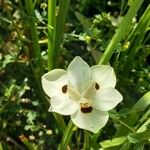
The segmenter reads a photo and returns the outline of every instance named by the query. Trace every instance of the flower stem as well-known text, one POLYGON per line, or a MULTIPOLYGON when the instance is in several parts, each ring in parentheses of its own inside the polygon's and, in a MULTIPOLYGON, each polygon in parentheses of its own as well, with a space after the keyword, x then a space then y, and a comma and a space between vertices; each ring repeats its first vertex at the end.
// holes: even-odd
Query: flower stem
POLYGON ((54 50, 53 48, 54 44, 55 33, 56 27, 55 29, 56 21, 56 0, 48 0, 48 70, 54 69, 53 68, 53 62, 54 64, 53 60, 54 50))
POLYGON ((60 0, 59 4, 59 8, 56 24, 56 29, 55 36, 55 40, 53 50, 54 48, 54 54, 53 52, 54 56, 53 55, 54 64, 55 66, 53 67, 56 67, 58 63, 58 57, 60 48, 63 38, 64 28, 66 20, 67 13, 70 1, 71 0, 60 0))
MULTIPOLYGON (((31 38, 33 42, 30 44, 33 44, 33 47, 29 45, 28 50, 25 49, 25 51, 29 57, 30 65, 30 67, 32 71, 36 84, 37 88, 37 94, 39 95, 39 99, 41 104, 41 107, 43 111, 46 109, 47 109, 48 104, 47 100, 43 97, 44 94, 41 87, 41 82, 40 84, 41 77, 44 71, 43 65, 42 64, 41 51, 39 43, 39 40, 35 23, 34 9, 35 3, 36 1, 33 2, 32 0, 28 0, 26 1, 25 2, 26 10, 28 17, 29 29, 31 33, 31 38), (30 55, 29 50, 32 51, 33 49, 33 56, 30 55), (33 60, 35 61, 32 61, 33 60)), ((20 41, 22 42, 22 46, 23 44, 22 40, 20 37, 20 41)))
POLYGON ((53 113, 53 115, 56 121, 59 126, 62 133, 64 133, 66 128, 66 125, 62 116, 56 113, 53 113))
POLYGON ((29 25, 29 30, 30 30, 33 43, 34 57, 36 59, 34 59, 36 66, 38 77, 40 79, 44 69, 42 63, 41 55, 41 51, 40 47, 39 42, 37 31, 35 23, 34 10, 33 12, 34 8, 35 2, 34 4, 32 0, 28 0, 26 1, 25 2, 27 13, 29 20, 28 19, 29 25))
POLYGON ((131 5, 126 15, 123 19, 118 29, 117 30, 117 31, 111 40, 104 53, 101 58, 99 62, 99 64, 107 64, 109 61, 112 55, 116 49, 116 48, 118 44, 122 39, 127 32, 128 27, 129 28, 133 18, 137 12, 141 5, 143 1, 144 0, 134 0, 131 5))
POLYGON ((68 144, 70 141, 72 134, 73 134, 75 125, 73 124, 71 120, 70 121, 67 127, 66 128, 65 132, 64 132, 62 140, 59 146, 58 150, 66 150, 66 148, 68 144))
MULTIPOLYGON (((54 40, 57 40, 57 37, 55 37, 55 33, 57 29, 56 24, 56 0, 48 0, 48 69, 49 71, 53 69, 54 67, 54 56, 56 52, 54 49, 54 40)), ((61 131, 62 131, 62 133, 64 132, 66 127, 63 117, 61 115, 54 113, 53 114, 53 115, 56 121, 59 126, 61 131)), ((64 15, 63 13, 62 16, 64 15)))
POLYGON ((84 143, 83 148, 84 150, 88 150, 89 148, 89 136, 87 132, 85 130, 84 133, 84 143))

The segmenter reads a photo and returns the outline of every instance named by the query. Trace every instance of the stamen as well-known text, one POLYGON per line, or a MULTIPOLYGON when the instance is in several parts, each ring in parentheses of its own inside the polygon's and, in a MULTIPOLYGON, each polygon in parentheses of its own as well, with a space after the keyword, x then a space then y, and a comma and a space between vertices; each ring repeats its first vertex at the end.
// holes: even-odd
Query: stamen
POLYGON ((98 90, 99 90, 100 87, 98 83, 95 83, 95 89, 98 90))
POLYGON ((65 93, 67 92, 67 85, 64 85, 62 88, 62 92, 65 93))
POLYGON ((92 106, 91 106, 87 103, 82 103, 80 104, 81 108, 81 112, 85 113, 89 113, 92 112, 93 109, 92 106))

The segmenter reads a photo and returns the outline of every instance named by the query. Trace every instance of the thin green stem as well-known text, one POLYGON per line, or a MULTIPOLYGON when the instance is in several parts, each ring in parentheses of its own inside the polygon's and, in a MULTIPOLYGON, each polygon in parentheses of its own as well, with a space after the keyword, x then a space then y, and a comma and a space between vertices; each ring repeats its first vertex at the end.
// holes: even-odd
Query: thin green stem
POLYGON ((63 135, 63 137, 58 149, 59 150, 66 150, 66 148, 69 142, 74 131, 74 127, 75 127, 71 120, 70 121, 63 135))
POLYGON ((39 45, 39 41, 36 27, 35 23, 35 19, 33 11, 34 7, 34 4, 32 0, 26 0, 25 2, 27 13, 29 17, 28 18, 29 26, 29 30, 30 30, 33 43, 34 56, 35 60, 36 68, 38 72, 36 73, 39 75, 39 79, 43 73, 43 69, 44 71, 42 64, 41 54, 41 50, 39 45))
MULTIPOLYGON (((56 27, 56 0, 48 0, 48 70, 52 70, 54 67, 54 58, 55 52, 54 47, 55 33, 57 28, 56 27)), ((62 133, 64 132, 66 127, 63 117, 58 114, 54 113, 53 114, 53 115, 56 121, 59 126, 61 131, 62 131, 62 133)), ((63 14, 62 15, 63 17, 63 14)))
POLYGON ((48 70, 50 70, 54 67, 53 66, 54 61, 53 63, 54 50, 53 48, 54 44, 55 30, 56 30, 55 26, 56 22, 56 0, 48 0, 48 70))
MULTIPOLYGON (((60 0, 59 4, 59 8, 56 24, 56 28, 55 33, 52 34, 55 35, 54 40, 52 53, 48 54, 53 56, 48 56, 53 59, 49 61, 53 62, 50 66, 51 68, 55 68, 57 63, 58 63, 58 57, 60 46, 62 42, 64 30, 65 23, 68 9, 70 0, 60 0)), ((74 124, 70 123, 67 128, 63 119, 61 116, 54 114, 54 116, 58 124, 60 125, 61 129, 64 133, 62 141, 61 145, 60 146, 60 150, 64 150, 66 147, 68 143, 70 138, 71 138, 72 134, 70 131, 68 134, 68 130, 72 127, 74 126, 72 125, 74 124), (66 127, 65 133, 64 131, 64 127, 65 129, 66 127), (60 122, 60 117, 61 119, 61 125, 60 122)), ((50 29, 50 28, 54 26, 49 26, 48 28, 50 29)), ((52 29, 50 31, 54 32, 52 30, 52 29)))
POLYGON ((26 9, 28 14, 31 15, 33 11, 34 5, 33 6, 33 1, 31 0, 27 0, 29 1, 25 1, 26 9))
POLYGON ((54 64, 55 66, 53 67, 57 66, 58 61, 58 57, 60 49, 61 44, 62 44, 64 29, 65 24, 66 20, 67 13, 70 1, 71 0, 60 0, 59 6, 58 17, 57 15, 56 30, 55 36, 54 49, 54 54, 53 59, 54 57, 54 64))
POLYGON ((99 62, 99 64, 107 64, 109 61, 112 55, 116 49, 118 44, 122 39, 127 32, 128 27, 129 28, 132 21, 132 19, 135 15, 140 7, 143 1, 144 0, 134 0, 134 1, 130 7, 126 15, 123 19, 120 25, 115 34, 111 40, 104 53, 101 58, 99 62))
POLYGON ((66 125, 62 116, 56 113, 53 113, 53 115, 56 121, 59 126, 60 129, 62 133, 64 133, 66 128, 66 125))
POLYGON ((99 130, 99 132, 93 135, 91 139, 91 142, 89 142, 93 145, 96 145, 98 138, 100 135, 102 130, 99 130))
POLYGON ((122 121, 120 119, 119 121, 120 123, 133 132, 136 133, 136 131, 128 125, 122 121))
POLYGON ((33 2, 33 0, 29 0, 25 1, 26 10, 28 17, 29 30, 31 34, 31 38, 33 47, 32 46, 29 45, 30 54, 28 50, 28 54, 30 57, 30 65, 32 72, 34 76, 34 79, 36 83, 37 89, 37 94, 39 95, 39 99, 41 104, 42 111, 48 109, 48 101, 44 98, 44 94, 42 89, 41 86, 41 82, 40 84, 41 77, 44 71, 44 69, 42 63, 41 54, 41 50, 39 45, 39 41, 37 32, 35 19, 34 12, 34 8, 36 1, 33 2), (32 51, 32 47, 34 55, 31 56, 32 51))
POLYGON ((85 130, 84 133, 84 143, 83 148, 84 150, 88 150, 89 148, 89 136, 87 132, 85 130))

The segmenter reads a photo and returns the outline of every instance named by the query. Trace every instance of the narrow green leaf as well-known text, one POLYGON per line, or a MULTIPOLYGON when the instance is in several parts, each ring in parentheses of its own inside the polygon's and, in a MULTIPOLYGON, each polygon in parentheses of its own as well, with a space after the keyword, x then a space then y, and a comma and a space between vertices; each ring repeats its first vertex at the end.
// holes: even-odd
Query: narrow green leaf
POLYGON ((123 144, 127 139, 127 137, 125 136, 121 137, 119 137, 108 140, 101 142, 100 141, 100 145, 103 147, 101 148, 106 148, 113 147, 123 144))
POLYGON ((0 142, 0 150, 3 150, 2 144, 0 142))
MULTIPOLYGON (((149 119, 145 121, 145 122, 137 131, 138 133, 143 132, 146 130, 147 130, 148 125, 150 125, 150 117, 149 119)), ((149 115, 150 115, 150 114, 149 113, 149 115)))
POLYGON ((133 150, 144 150, 144 142, 140 143, 135 144, 133 150))
POLYGON ((123 53, 120 59, 120 61, 121 59, 122 61, 125 56, 127 57, 126 60, 126 65, 125 63, 124 68, 126 68, 126 72, 125 73, 127 77, 127 75, 130 71, 132 67, 131 61, 132 62, 133 62, 135 58, 136 54, 141 48, 144 38, 145 40, 145 35, 147 32, 147 28, 149 27, 150 23, 150 5, 149 5, 143 14, 136 27, 130 35, 128 39, 126 40, 131 43, 130 44, 130 45, 127 51, 123 53))
POLYGON ((115 35, 114 35, 106 49, 99 62, 99 64, 107 64, 109 61, 112 55, 116 49, 118 44, 122 39, 127 32, 128 28, 129 28, 132 21, 132 18, 135 16, 143 1, 144 0, 134 0, 134 3, 132 3, 126 15, 123 19, 119 26, 119 27, 116 32, 115 35))
POLYGON ((128 144, 128 142, 130 146, 130 143, 129 142, 133 143, 136 142, 134 143, 141 142, 147 140, 149 140, 150 138, 150 130, 147 130, 147 131, 140 133, 131 133, 127 136, 123 136, 107 140, 103 141, 99 143, 102 147, 103 148, 109 148, 119 146, 125 143, 126 144, 128 144))
POLYGON ((56 28, 56 0, 48 0, 48 70, 51 70, 53 67, 53 62, 54 64, 53 59, 54 53, 53 55, 54 51, 53 47, 54 45, 54 40, 56 28))
MULTIPOLYGON (((57 19, 56 16, 56 0, 48 0, 48 70, 53 70, 51 69, 55 68, 56 63, 58 56, 59 50, 62 40, 63 36, 63 32, 66 18, 67 13, 70 0, 60 0, 59 5, 59 9, 57 19)), ((66 127, 66 125, 62 116, 58 114, 54 113, 53 114, 53 115, 61 131, 64 132, 66 127)))
MULTIPOLYGON (((132 108, 129 112, 130 115, 127 115, 125 119, 122 119, 122 121, 126 123, 126 124, 131 127, 135 124, 136 120, 137 122, 138 120, 143 113, 144 109, 145 111, 146 109, 150 104, 150 92, 146 93, 132 108)), ((129 131, 129 129, 123 125, 120 125, 117 130, 116 135, 115 133, 115 137, 126 135, 127 135, 127 134, 129 131)))
POLYGON ((127 137, 129 141, 130 142, 135 144, 136 143, 140 142, 141 141, 139 137, 135 134, 132 134, 132 133, 127 136, 127 137))
POLYGON ((74 131, 74 128, 76 128, 74 124, 73 124, 71 120, 70 121, 67 127, 66 128, 65 132, 64 132, 62 140, 60 145, 59 146, 58 150, 65 150, 67 146, 67 145, 71 139, 72 135, 74 131))
MULTIPOLYGON (((0 150, 11 150, 10 144, 9 146, 8 143, 2 142, 0 142, 0 143, 0 150)), ((20 146, 20 148, 21 148, 21 147, 20 146)))
POLYGON ((43 69, 41 54, 41 50, 40 48, 38 35, 37 32, 38 34, 37 29, 35 23, 36 23, 35 20, 34 9, 34 5, 32 0, 29 0, 25 1, 25 4, 27 12, 28 17, 29 29, 31 33, 32 43, 33 45, 34 59, 36 66, 35 70, 37 71, 36 74, 37 78, 40 79, 43 73, 44 67, 43 69))
POLYGON ((91 28, 92 25, 88 19, 80 13, 79 12, 75 12, 75 14, 78 20, 79 20, 83 27, 87 28, 91 28))
POLYGON ((58 15, 56 19, 56 29, 54 43, 54 48, 53 46, 54 52, 53 56, 54 66, 52 67, 56 67, 58 63, 58 57, 60 49, 61 44, 62 44, 64 29, 65 24, 68 10, 69 5, 70 1, 71 0, 60 0, 59 4, 59 8, 58 15))

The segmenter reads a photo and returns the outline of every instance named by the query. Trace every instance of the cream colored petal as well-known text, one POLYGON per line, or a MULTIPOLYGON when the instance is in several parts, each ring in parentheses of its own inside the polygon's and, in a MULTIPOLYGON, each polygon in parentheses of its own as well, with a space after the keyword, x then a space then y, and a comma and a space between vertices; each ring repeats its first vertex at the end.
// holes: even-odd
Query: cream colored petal
POLYGON ((116 83, 116 78, 114 70, 111 66, 107 65, 96 65, 92 67, 91 66, 92 74, 92 80, 93 80, 99 84, 100 88, 115 87, 116 83))
POLYGON ((58 96, 63 94, 67 94, 65 93, 63 93, 62 90, 63 86, 67 85, 68 84, 68 80, 67 73, 65 70, 59 69, 55 69, 47 73, 42 76, 42 81, 41 79, 43 89, 45 92, 49 97, 56 96, 56 95, 58 96))
POLYGON ((75 113, 72 116, 71 114, 71 119, 76 126, 82 129, 84 129, 90 131, 94 133, 96 133, 103 127, 104 127, 107 122, 109 117, 107 112, 100 111, 95 109, 92 109, 94 110, 90 113, 84 113, 79 110, 75 113))
POLYGON ((79 107, 79 106, 75 101, 71 100, 67 97, 66 96, 62 97, 56 96, 57 97, 52 97, 50 100, 51 107, 50 107, 49 111, 58 113, 64 115, 70 115, 77 111, 79 107))
POLYGON ((97 109, 103 111, 107 111, 112 109, 119 103, 123 100, 123 97, 122 96, 116 89, 112 88, 104 88, 106 89, 102 89, 96 92, 96 93, 92 100, 91 105, 97 109))
POLYGON ((70 84, 75 87, 80 91, 80 86, 91 79, 91 69, 88 64, 84 61, 83 61, 81 57, 77 56, 76 56, 69 65, 68 67, 68 71, 67 71, 70 84))

